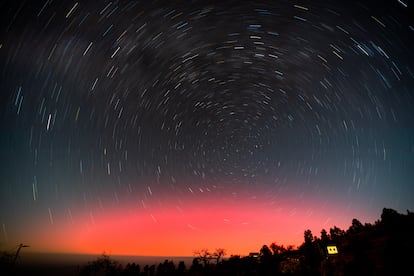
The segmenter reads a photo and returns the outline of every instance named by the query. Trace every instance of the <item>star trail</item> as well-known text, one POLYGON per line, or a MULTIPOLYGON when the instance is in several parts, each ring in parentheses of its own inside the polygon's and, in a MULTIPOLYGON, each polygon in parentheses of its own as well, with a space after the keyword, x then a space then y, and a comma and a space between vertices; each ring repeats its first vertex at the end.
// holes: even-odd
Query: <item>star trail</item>
POLYGON ((303 241, 303 231, 310 228, 316 234, 333 226, 348 227, 353 217, 365 222, 375 222, 384 206, 402 211, 414 209, 414 94, 414 22, 411 1, 168 1, 6 1, 1 4, 0 59, 1 120, 0 219, 1 225, 0 246, 7 249, 23 242, 31 245, 31 250, 53 252, 99 253, 105 250, 117 254, 163 255, 192 255, 194 250, 207 247, 226 248, 230 254, 244 254, 270 242, 298 245, 303 241))

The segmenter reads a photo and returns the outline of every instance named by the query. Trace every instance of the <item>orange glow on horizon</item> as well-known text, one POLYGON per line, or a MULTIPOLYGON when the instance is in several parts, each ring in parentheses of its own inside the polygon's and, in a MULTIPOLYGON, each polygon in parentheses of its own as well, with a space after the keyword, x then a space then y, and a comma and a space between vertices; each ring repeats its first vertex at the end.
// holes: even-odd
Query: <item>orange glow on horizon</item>
POLYGON ((192 256, 196 250, 207 248, 211 250, 218 248, 225 248, 228 255, 246 255, 251 252, 260 250, 262 245, 274 242, 280 245, 289 245, 298 246, 303 243, 303 232, 307 229, 311 229, 314 235, 319 236, 321 228, 328 229, 334 225, 341 228, 349 226, 352 218, 337 220, 328 218, 336 212, 332 210, 328 213, 309 212, 309 209, 291 208, 286 206, 275 209, 251 203, 247 204, 232 204, 204 202, 205 203, 193 203, 183 209, 175 206, 153 209, 136 208, 138 206, 127 206, 116 211, 106 212, 93 216, 89 214, 71 225, 67 224, 54 227, 54 231, 44 232, 38 235, 36 248, 41 248, 46 252, 55 252, 91 254, 100 254, 104 252, 113 255, 179 256, 192 256))

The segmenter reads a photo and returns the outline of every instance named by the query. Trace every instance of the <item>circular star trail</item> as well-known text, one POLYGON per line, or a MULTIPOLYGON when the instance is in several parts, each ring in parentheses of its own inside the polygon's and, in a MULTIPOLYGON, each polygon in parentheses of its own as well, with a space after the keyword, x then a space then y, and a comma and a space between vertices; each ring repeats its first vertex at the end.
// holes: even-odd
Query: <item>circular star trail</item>
MULTIPOLYGON (((265 222, 283 229, 283 219, 297 219, 294 237, 287 242, 298 243, 306 227, 314 227, 315 232, 336 224, 346 226, 354 216, 371 221, 378 217, 383 206, 405 211, 413 208, 414 123, 414 26, 411 2, 399 1, 376 2, 304 1, 191 1, 109 1, 49 1, 19 2, 7 1, 1 5, 0 53, 1 127, 1 244, 8 245, 23 239, 32 243, 46 233, 62 233, 60 226, 76 233, 117 223, 121 214, 136 215, 133 220, 144 228, 171 227, 170 220, 177 217, 177 231, 210 232, 208 225, 197 217, 210 218, 223 233, 234 233, 249 224, 258 231, 265 231, 265 222), (44 230, 27 232, 27 227, 44 230), (154 226, 145 226, 149 217, 154 226), (261 214, 268 219, 255 220, 261 214)), ((68 251, 57 240, 44 250, 68 251)), ((285 240, 279 232, 266 232, 265 238, 285 240)), ((136 252, 154 252, 147 248, 136 252)), ((90 247, 82 251, 101 250, 90 247)))

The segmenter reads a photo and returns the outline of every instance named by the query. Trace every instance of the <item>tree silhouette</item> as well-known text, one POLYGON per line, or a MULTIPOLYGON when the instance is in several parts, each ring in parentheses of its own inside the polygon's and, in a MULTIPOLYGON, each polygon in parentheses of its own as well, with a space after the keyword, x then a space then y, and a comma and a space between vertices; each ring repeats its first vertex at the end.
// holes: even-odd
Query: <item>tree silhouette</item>
POLYGON ((212 258, 213 258, 211 253, 210 253, 208 249, 204 248, 203 249, 195 251, 194 250, 194 255, 205 265, 203 266, 207 266, 212 258))
POLYGON ((330 228, 330 235, 331 239, 333 242, 337 242, 339 238, 340 238, 346 233, 344 232, 346 231, 342 230, 336 226, 332 227, 334 228, 330 228))
POLYGON ((281 255, 285 253, 288 250, 282 245, 277 245, 276 243, 272 243, 270 246, 270 248, 272 251, 273 256, 281 255))
POLYGON ((220 259, 226 255, 226 250, 222 248, 217 248, 212 255, 212 257, 216 258, 216 264, 218 264, 220 260, 220 259))
POLYGON ((184 275, 186 270, 186 267, 184 261, 180 261, 177 268, 177 272, 176 274, 177 276, 184 275))
POLYGON ((152 265, 150 266, 148 272, 149 270, 149 276, 154 276, 155 274, 155 265, 152 265))
POLYGON ((135 276, 140 274, 140 266, 138 264, 132 263, 133 264, 128 263, 125 268, 123 272, 123 275, 128 276, 135 276))
POLYGON ((196 275, 201 274, 203 267, 200 263, 200 259, 197 257, 193 259, 192 264, 190 268, 190 274, 192 275, 196 275))
POLYGON ((307 229, 306 231, 305 229, 304 235, 304 239, 305 245, 309 245, 313 242, 314 238, 312 234, 311 230, 307 229))
POLYGON ((313 236, 311 230, 308 229, 304 231, 304 242, 300 248, 300 250, 303 254, 303 258, 301 259, 302 269, 304 274, 309 275, 318 275, 320 269, 322 257, 321 250, 319 242, 321 242, 317 238, 313 236))
POLYGON ((326 245, 329 242, 330 238, 325 229, 322 229, 321 232, 321 237, 320 235, 322 243, 326 245))
POLYGON ((157 268, 157 271, 156 275, 162 276, 173 275, 175 271, 175 266, 173 262, 171 261, 165 260, 164 263, 160 263, 157 268))
POLYGON ((80 274, 83 275, 95 275, 99 274, 110 275, 115 275, 119 274, 122 270, 122 268, 120 264, 116 261, 112 260, 109 256, 104 253, 94 261, 90 262, 81 269, 80 274))
POLYGON ((260 259, 262 262, 266 262, 271 259, 272 253, 272 252, 267 245, 263 245, 260 251, 260 259))

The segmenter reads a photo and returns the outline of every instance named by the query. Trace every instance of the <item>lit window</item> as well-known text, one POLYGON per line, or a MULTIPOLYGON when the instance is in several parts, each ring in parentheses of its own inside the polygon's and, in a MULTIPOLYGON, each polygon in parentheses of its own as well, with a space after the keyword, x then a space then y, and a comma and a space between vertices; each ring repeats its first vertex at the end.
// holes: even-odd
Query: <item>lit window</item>
POLYGON ((327 251, 329 255, 338 254, 338 250, 336 246, 334 245, 332 246, 327 246, 327 251))

